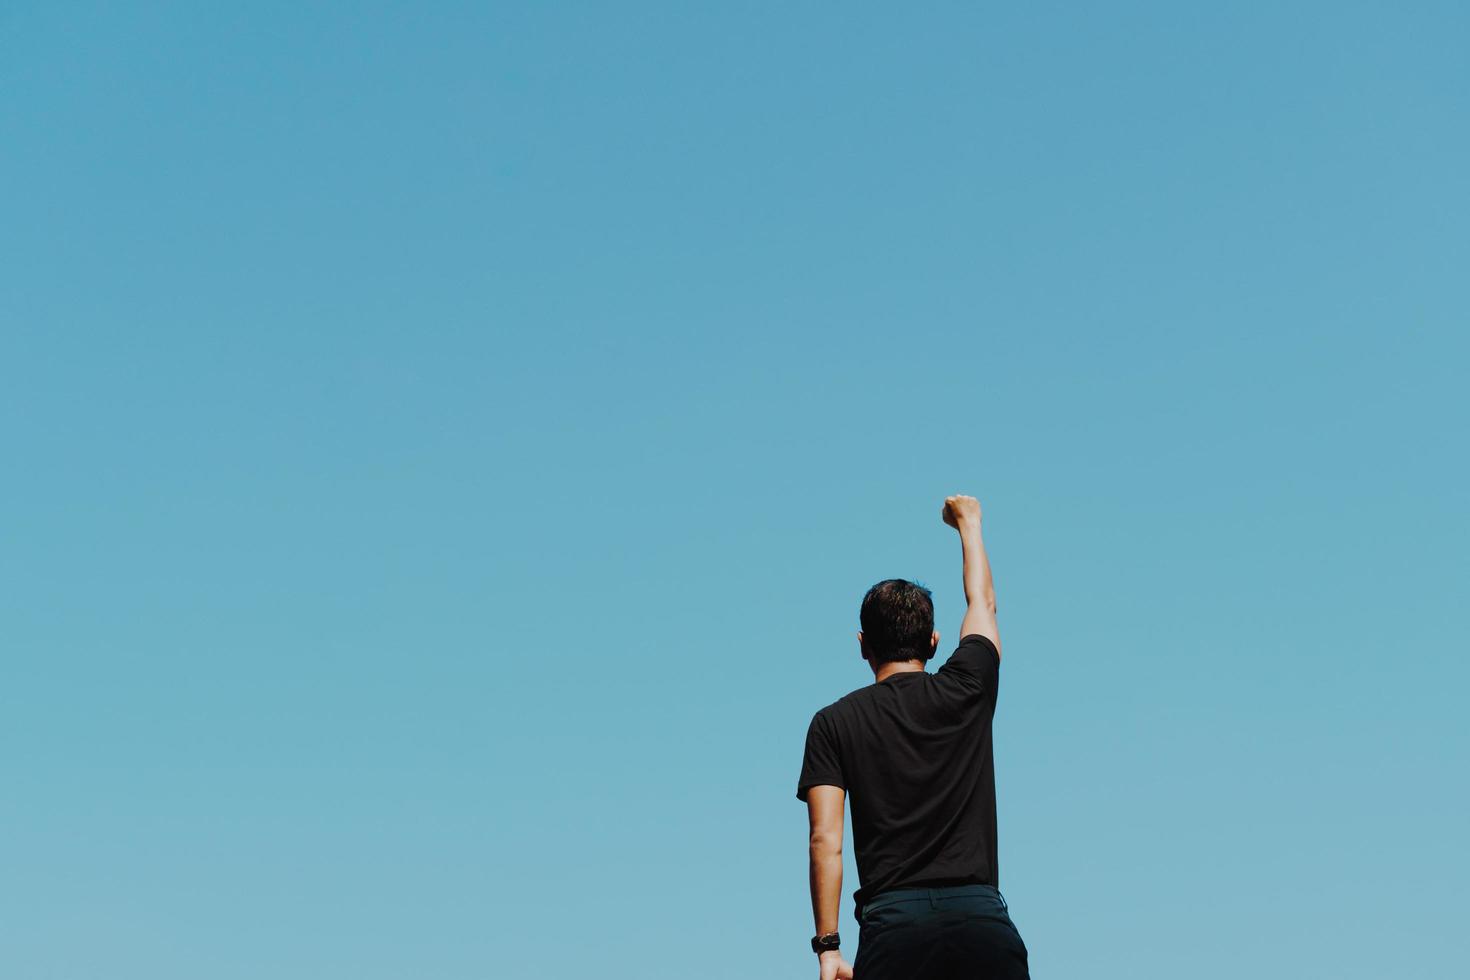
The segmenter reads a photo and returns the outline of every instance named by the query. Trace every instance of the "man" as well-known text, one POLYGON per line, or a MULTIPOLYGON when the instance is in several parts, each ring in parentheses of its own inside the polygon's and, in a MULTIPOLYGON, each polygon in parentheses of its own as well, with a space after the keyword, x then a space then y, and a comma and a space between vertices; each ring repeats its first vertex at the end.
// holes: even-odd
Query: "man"
POLYGON ((995 707, 1000 650, 993 583, 981 533, 981 507, 973 496, 947 497, 941 516, 961 537, 966 605, 957 649, 932 675, 923 668, 939 647, 929 590, 898 578, 875 584, 862 601, 858 641, 875 681, 816 712, 809 727, 797 794, 809 807, 810 888, 822 980, 935 980, 1028 977, 1027 951, 998 889, 995 803, 991 724, 995 707), (838 933, 844 800, 850 792, 859 889, 853 894, 860 933, 855 965, 843 959, 838 933))

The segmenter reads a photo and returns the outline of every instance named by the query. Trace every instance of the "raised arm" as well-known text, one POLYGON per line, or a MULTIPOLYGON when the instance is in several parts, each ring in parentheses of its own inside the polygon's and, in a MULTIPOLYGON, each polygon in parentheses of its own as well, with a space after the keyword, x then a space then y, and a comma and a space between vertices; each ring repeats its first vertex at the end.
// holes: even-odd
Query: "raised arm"
POLYGON ((960 629, 960 639, 969 634, 983 634, 994 644, 998 657, 1001 648, 996 617, 996 600, 991 572, 982 537, 982 516, 980 504, 976 498, 962 495, 946 497, 943 509, 943 521, 958 531, 962 546, 964 586, 967 608, 960 629))

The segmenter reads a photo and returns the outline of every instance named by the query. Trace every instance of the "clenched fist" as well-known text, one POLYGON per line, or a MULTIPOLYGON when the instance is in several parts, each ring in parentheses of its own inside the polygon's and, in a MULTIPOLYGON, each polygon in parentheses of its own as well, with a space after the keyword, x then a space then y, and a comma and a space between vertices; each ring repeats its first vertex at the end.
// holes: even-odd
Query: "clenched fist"
POLYGON ((942 512, 943 521, 950 526, 962 531, 968 528, 978 528, 981 523, 982 515, 979 501, 972 496, 954 495, 945 499, 942 512))

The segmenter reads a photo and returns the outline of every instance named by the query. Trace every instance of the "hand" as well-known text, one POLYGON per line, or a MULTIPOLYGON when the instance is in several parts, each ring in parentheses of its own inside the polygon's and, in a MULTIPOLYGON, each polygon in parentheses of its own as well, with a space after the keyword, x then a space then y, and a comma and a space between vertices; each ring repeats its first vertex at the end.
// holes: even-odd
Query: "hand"
POLYGON ((822 952, 819 957, 820 969, 820 980, 853 980, 854 975, 852 967, 841 955, 840 951, 831 950, 822 952))
POLYGON ((950 526, 962 531, 968 528, 979 529, 982 517, 979 501, 974 497, 962 495, 954 495, 946 498, 943 506, 942 515, 944 522, 950 526))

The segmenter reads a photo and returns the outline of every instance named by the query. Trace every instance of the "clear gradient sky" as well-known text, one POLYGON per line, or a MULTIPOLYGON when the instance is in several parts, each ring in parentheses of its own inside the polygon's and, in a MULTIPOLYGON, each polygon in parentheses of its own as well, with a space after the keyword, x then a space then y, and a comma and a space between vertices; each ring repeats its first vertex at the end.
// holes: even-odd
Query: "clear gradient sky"
MULTIPOLYGON (((1040 978, 1451 977, 1470 957, 1465 615, 1470 257, 1470 12, 1460 3, 775 4, 7 3, 0 5, 0 521, 0 758, 0 962, 24 980, 629 980, 812 977, 803 808, 794 795, 805 727, 815 709, 870 681, 853 638, 861 592, 890 575, 928 583, 949 645, 962 615, 958 543, 938 514, 945 493, 983 500, 1006 651, 996 728, 1002 886, 1040 978)), ((850 850, 841 922, 855 953, 850 850)))

